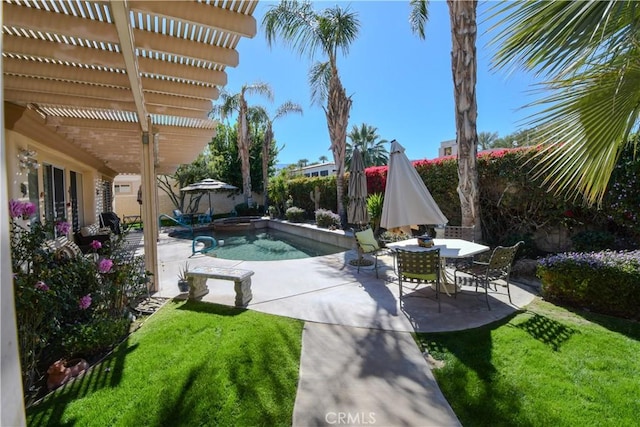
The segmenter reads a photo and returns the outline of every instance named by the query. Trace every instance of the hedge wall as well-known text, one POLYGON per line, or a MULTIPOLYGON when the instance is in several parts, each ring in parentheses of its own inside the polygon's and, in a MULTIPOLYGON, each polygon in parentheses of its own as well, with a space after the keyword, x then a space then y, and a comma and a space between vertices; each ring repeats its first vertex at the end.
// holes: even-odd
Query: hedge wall
MULTIPOLYGON (((640 171, 640 159, 634 158, 631 150, 625 152, 615 172, 602 209, 585 207, 578 203, 558 196, 545 190, 540 179, 534 179, 532 171, 537 162, 535 148, 500 150, 478 156, 478 166, 482 228, 484 241, 492 245, 513 243, 524 239, 528 244, 524 251, 536 252, 533 236, 565 230, 568 236, 591 230, 604 231, 618 236, 617 242, 627 236, 626 247, 638 246, 640 238, 640 224, 636 221, 640 205, 640 185, 636 185, 640 171)), ((414 162, 414 166, 451 225, 460 225, 461 219, 459 198, 457 192, 457 162, 455 158, 442 158, 434 160, 422 160, 414 162)), ((297 178, 289 181, 289 190, 294 200, 294 205, 304 208, 312 220, 314 206, 308 195, 317 184, 321 190, 321 207, 336 212, 335 177, 297 178)), ((378 192, 384 194, 386 184, 387 166, 366 168, 366 172, 369 195, 378 192)), ((348 179, 348 173, 345 177, 345 207, 348 179)))

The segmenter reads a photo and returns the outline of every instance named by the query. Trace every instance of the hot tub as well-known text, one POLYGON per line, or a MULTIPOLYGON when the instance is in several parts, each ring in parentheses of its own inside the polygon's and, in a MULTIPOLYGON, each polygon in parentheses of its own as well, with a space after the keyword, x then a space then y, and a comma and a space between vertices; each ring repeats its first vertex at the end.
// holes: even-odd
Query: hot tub
POLYGON ((232 230, 253 229, 268 228, 268 220, 258 216, 241 216, 239 217, 220 218, 213 221, 213 226, 214 230, 232 230))

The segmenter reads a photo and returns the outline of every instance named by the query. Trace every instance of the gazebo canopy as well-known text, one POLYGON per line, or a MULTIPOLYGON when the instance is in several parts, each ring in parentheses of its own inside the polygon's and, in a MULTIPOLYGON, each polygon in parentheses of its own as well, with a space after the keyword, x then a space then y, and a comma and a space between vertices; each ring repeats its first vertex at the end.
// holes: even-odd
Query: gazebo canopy
MULTIPOLYGON (((14 0, 3 2, 3 57, 4 99, 15 117, 28 109, 36 112, 43 122, 58 134, 117 173, 140 173, 141 133, 158 134, 157 173, 171 173, 181 164, 191 162, 215 134, 216 122, 208 117, 214 100, 218 98, 219 88, 227 83, 225 68, 238 66, 239 57, 236 47, 241 37, 253 37, 256 33, 256 22, 252 15, 258 2, 241 0, 168 1, 139 1, 14 0)), ((11 129, 11 115, 6 126, 11 129)))

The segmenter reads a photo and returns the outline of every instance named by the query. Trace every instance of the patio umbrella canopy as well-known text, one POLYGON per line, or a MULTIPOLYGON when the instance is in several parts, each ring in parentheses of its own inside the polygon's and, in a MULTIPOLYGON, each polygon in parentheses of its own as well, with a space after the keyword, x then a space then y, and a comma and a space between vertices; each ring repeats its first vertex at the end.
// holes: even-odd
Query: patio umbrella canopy
POLYGON ((207 193, 208 195, 210 212, 214 213, 213 212, 210 193, 216 191, 231 191, 238 190, 238 188, 232 185, 218 180, 208 178, 203 180, 189 185, 180 189, 180 191, 186 192, 199 193, 207 193))
POLYGON ((364 170, 364 163, 360 152, 356 147, 353 151, 350 167, 350 172, 348 188, 348 211, 347 209, 348 222, 352 224, 363 224, 369 221, 367 206, 367 185, 366 176, 364 170))
POLYGON ((390 158, 381 220, 381 227, 388 229, 410 226, 433 224, 446 224, 448 220, 441 211, 419 175, 404 152, 405 148, 395 140, 391 141, 390 158))

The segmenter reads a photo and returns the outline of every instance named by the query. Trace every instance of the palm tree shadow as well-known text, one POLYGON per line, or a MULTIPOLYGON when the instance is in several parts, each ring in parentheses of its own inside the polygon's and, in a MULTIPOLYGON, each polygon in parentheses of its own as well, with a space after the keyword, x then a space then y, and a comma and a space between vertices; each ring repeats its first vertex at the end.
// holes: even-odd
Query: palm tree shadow
POLYGON ((570 339, 573 334, 579 333, 579 331, 547 317, 534 313, 532 317, 524 322, 515 325, 515 327, 521 329, 529 334, 530 336, 546 345, 550 346, 554 351, 558 351, 563 343, 570 339))

